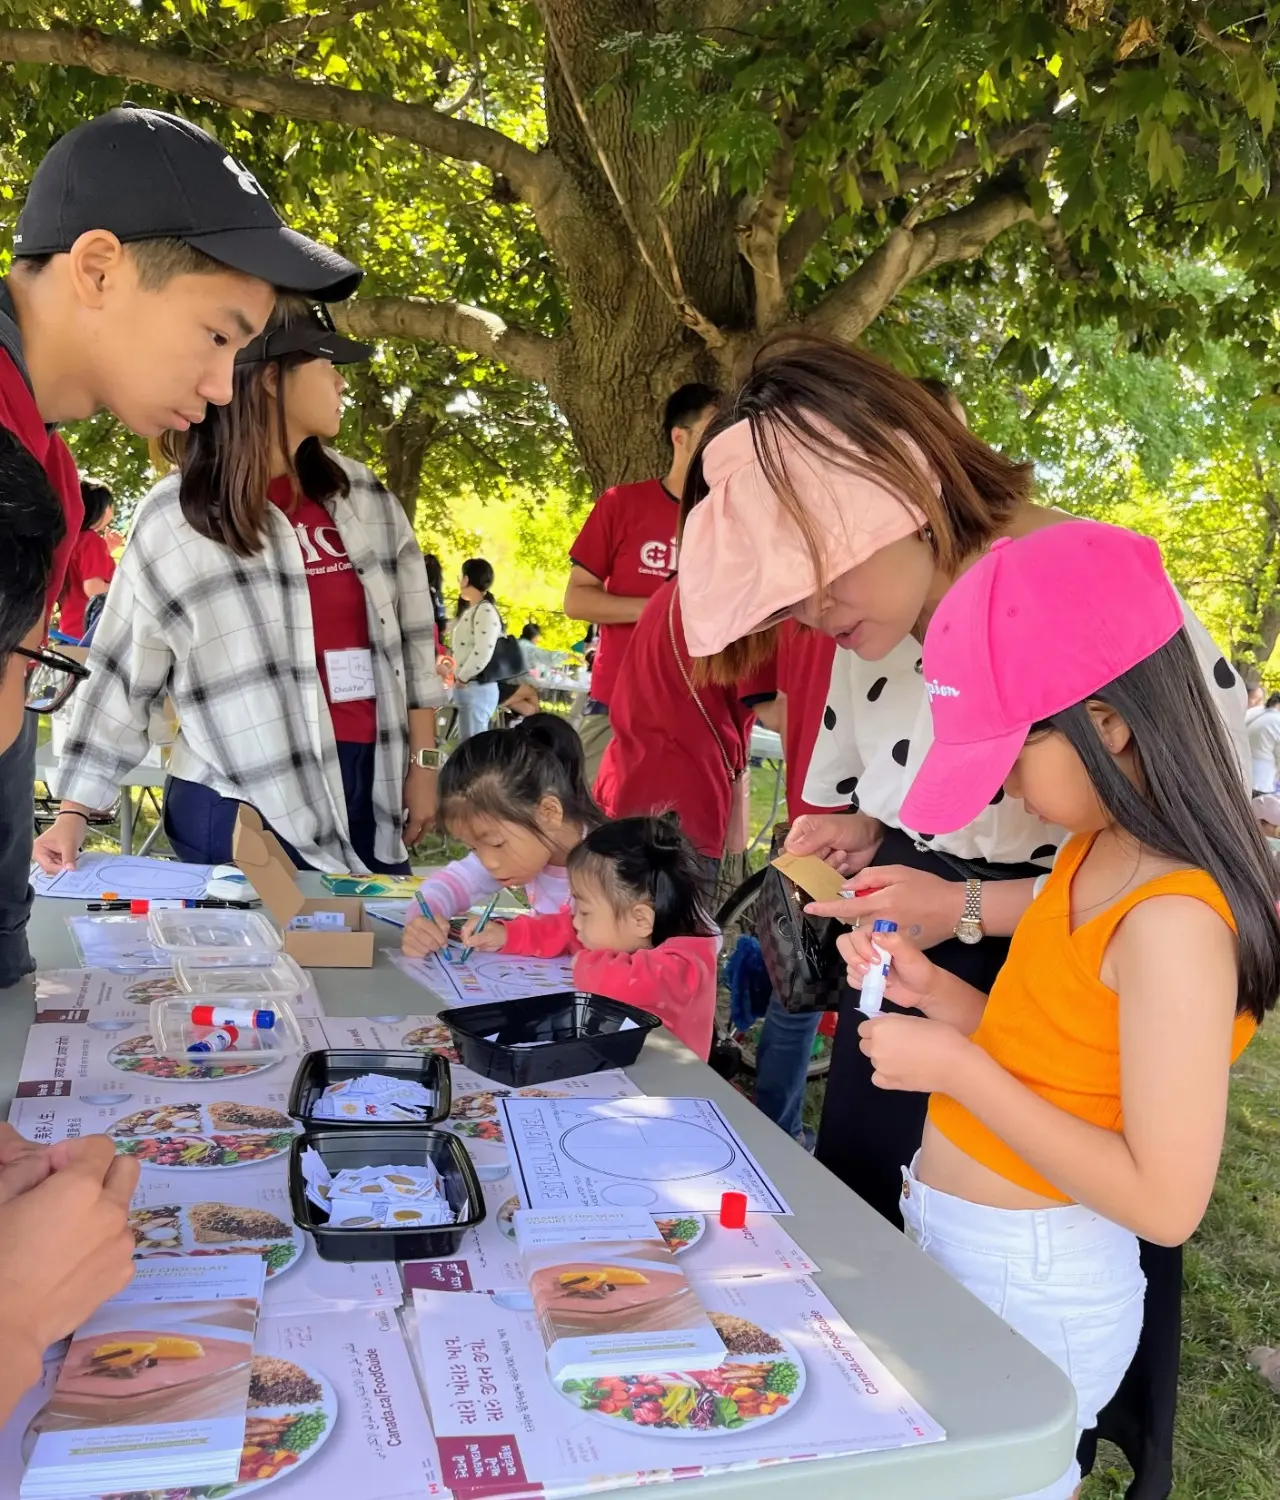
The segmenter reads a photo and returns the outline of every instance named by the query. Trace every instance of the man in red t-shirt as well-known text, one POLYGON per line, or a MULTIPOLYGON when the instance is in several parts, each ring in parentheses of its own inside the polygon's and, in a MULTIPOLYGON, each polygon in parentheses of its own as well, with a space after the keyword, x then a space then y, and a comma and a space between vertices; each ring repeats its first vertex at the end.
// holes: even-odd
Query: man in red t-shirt
MULTIPOLYGON (((776 659, 777 695, 769 702, 752 696, 747 699, 764 725, 783 735, 784 747, 786 813, 789 823, 806 814, 848 810, 815 807, 804 800, 804 785, 828 695, 836 647, 834 639, 788 619, 781 628, 776 659)), ((772 995, 757 1046, 755 1103, 762 1112, 810 1150, 814 1136, 803 1128, 802 1112, 808 1067, 823 1012, 792 1014, 772 995)))
POLYGON ((570 618, 600 625, 600 641, 591 679, 591 697, 580 729, 586 755, 588 782, 593 784, 611 736, 610 710, 620 668, 631 634, 649 599, 676 570, 679 502, 688 468, 716 408, 720 393, 710 386, 695 383, 683 385, 666 401, 663 429, 672 448, 672 462, 665 478, 612 487, 600 495, 570 551, 572 565, 563 611, 570 618))
MULTIPOLYGON (((62 592, 69 556, 82 528, 83 506, 75 463, 54 427, 108 409, 136 433, 149 438, 202 421, 208 404, 224 405, 231 399, 233 356, 266 325, 279 287, 334 301, 350 295, 361 278, 358 268, 335 252, 286 228, 254 178, 206 132, 172 114, 126 105, 76 127, 59 138, 36 169, 14 231, 12 271, 0 285, 0 421, 43 466, 64 511, 67 532, 55 555, 46 597, 49 610, 62 592)), ((25 934, 32 898, 28 878, 32 843, 35 715, 28 715, 25 727, 0 758, 0 989, 34 969, 25 934)))

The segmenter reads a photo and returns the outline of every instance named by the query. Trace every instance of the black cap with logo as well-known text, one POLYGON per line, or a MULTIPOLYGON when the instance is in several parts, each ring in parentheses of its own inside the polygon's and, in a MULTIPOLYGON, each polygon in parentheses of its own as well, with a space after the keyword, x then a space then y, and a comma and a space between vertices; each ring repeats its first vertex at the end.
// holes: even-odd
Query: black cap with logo
POLYGON ((16 257, 66 252, 80 235, 95 228, 111 231, 124 243, 164 237, 181 240, 230 268, 264 280, 280 290, 300 292, 327 302, 349 297, 361 280, 362 270, 330 248, 287 228, 254 177, 201 128, 175 115, 127 104, 74 128, 55 143, 36 170, 13 238, 16 257))
POLYGON ((327 308, 322 305, 315 305, 288 316, 287 320, 270 327, 237 353, 235 359, 235 366, 261 363, 292 354, 302 354, 325 359, 336 365, 360 362, 372 356, 373 346, 346 337, 337 332, 327 308))

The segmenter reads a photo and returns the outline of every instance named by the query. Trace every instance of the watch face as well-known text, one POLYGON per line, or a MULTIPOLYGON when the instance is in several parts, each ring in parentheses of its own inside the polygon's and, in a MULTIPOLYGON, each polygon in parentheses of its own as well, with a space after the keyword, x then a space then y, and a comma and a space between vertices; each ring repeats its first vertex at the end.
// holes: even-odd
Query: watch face
POLYGON ((968 945, 974 945, 981 941, 984 935, 980 922, 972 919, 963 919, 955 926, 954 935, 960 941, 968 945))

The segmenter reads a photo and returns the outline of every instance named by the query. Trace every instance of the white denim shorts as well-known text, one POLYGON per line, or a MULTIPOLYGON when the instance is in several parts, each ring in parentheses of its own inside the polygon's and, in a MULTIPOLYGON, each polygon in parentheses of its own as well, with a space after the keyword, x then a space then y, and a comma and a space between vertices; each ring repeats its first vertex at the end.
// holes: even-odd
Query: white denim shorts
MULTIPOLYGON (((928 1255, 1063 1370, 1071 1381, 1077 1397, 1076 1437, 1096 1424, 1098 1412, 1114 1395, 1135 1353, 1142 1325, 1145 1278, 1140 1268, 1138 1240, 1131 1232, 1078 1204, 1043 1210, 1004 1210, 973 1203, 921 1184, 914 1175, 915 1161, 903 1171, 901 1209, 907 1235, 928 1255)), ((1056 1482, 1018 1500, 1068 1500, 1082 1478, 1074 1454, 1070 1466, 1056 1482)))

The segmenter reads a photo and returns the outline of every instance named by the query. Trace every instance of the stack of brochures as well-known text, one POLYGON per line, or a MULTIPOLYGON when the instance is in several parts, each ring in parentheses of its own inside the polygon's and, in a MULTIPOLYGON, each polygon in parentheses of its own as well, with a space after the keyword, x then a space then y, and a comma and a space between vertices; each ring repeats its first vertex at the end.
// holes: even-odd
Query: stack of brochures
POLYGON ((50 1400, 32 1424, 36 1433, 33 1453, 20 1487, 21 1500, 69 1500, 105 1492, 165 1490, 236 1483, 244 1443, 254 1341, 264 1283, 264 1263, 256 1256, 181 1258, 140 1262, 132 1285, 104 1305, 73 1337, 50 1400))

